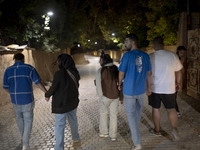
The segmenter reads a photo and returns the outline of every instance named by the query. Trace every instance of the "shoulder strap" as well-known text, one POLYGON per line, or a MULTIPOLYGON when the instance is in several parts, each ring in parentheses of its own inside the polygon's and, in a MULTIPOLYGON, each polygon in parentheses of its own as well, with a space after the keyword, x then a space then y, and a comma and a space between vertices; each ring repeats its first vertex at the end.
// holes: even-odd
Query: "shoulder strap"
POLYGON ((74 82, 77 89, 78 89, 78 84, 76 79, 74 75, 67 69, 67 72, 70 76, 74 82))

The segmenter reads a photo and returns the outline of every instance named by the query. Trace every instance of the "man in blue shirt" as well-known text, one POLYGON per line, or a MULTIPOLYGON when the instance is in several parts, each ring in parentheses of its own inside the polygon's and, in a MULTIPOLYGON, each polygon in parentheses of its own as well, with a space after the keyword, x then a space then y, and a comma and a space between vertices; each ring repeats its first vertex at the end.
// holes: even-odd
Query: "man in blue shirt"
POLYGON ((3 87, 6 91, 10 93, 11 101, 16 114, 17 122, 22 138, 23 146, 23 150, 25 150, 29 149, 29 140, 31 132, 33 119, 34 100, 32 82, 33 82, 44 92, 46 92, 46 89, 41 82, 41 80, 37 72, 33 66, 26 64, 24 64, 24 56, 22 53, 18 53, 14 55, 15 64, 7 68, 4 74, 3 87))
POLYGON ((121 90, 122 80, 124 80, 123 85, 124 102, 127 115, 130 128, 134 145, 133 150, 138 150, 142 148, 141 143, 141 139, 139 130, 139 126, 140 122, 142 109, 144 104, 144 100, 145 92, 149 95, 151 94, 150 85, 151 69, 151 65, 149 57, 149 55, 142 51, 138 49, 137 45, 138 39, 136 35, 132 34, 128 34, 126 37, 125 42, 125 48, 130 52, 126 52, 123 56, 119 68, 119 82, 118 89, 121 90))

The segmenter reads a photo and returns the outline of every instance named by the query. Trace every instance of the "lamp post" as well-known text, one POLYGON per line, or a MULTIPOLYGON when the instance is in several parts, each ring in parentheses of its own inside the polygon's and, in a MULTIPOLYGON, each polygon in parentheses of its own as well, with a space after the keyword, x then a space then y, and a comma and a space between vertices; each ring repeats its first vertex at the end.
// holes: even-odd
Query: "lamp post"
POLYGON ((44 24, 44 29, 46 30, 50 30, 49 24, 50 22, 50 16, 54 15, 53 14, 53 13, 54 12, 51 11, 47 12, 47 14, 45 14, 41 17, 45 19, 44 24))

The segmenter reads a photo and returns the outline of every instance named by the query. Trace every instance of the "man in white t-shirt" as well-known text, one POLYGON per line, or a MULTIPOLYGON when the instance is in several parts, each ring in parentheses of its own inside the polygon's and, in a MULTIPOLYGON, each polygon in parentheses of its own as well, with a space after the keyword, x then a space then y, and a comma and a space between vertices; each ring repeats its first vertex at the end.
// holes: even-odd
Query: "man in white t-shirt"
POLYGON ((163 50, 164 46, 162 38, 158 37, 153 40, 153 46, 155 50, 155 52, 151 54, 150 53, 150 57, 152 68, 151 85, 151 89, 152 93, 149 97, 149 103, 152 107, 152 116, 155 128, 150 130, 150 132, 158 136, 161 136, 160 129, 160 121, 161 117, 160 110, 161 102, 163 103, 168 112, 168 114, 170 122, 172 129, 172 136, 173 140, 178 140, 179 138, 177 127, 178 126, 178 122, 177 113, 175 107, 175 96, 176 98, 175 92, 179 90, 180 89, 181 75, 181 70, 183 66, 182 65, 179 59, 175 53, 169 51, 163 50))

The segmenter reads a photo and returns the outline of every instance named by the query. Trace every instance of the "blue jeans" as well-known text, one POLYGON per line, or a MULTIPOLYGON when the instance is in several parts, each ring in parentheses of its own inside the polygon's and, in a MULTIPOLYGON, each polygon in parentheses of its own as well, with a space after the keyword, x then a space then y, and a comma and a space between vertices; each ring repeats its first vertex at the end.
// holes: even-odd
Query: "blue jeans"
POLYGON ((108 135, 108 133, 111 138, 116 138, 117 136, 117 119, 118 109, 119 99, 109 99, 105 97, 100 97, 99 106, 100 104, 100 122, 99 126, 100 134, 108 135), (109 116, 109 120, 110 120, 108 125, 108 116, 109 116), (109 131, 108 131, 108 127, 109 125, 109 131))
POLYGON ((35 104, 33 101, 32 103, 31 103, 24 105, 19 105, 13 104, 13 107, 15 111, 17 120, 18 127, 22 138, 23 146, 29 146, 29 141, 31 133, 32 128, 33 116, 33 112, 35 104))
POLYGON ((77 110, 78 109, 75 109, 71 111, 66 113, 60 114, 55 114, 55 129, 56 143, 54 149, 57 150, 64 150, 64 134, 66 122, 66 116, 67 118, 71 129, 72 139, 73 141, 77 141, 80 140, 80 139, 78 131, 78 123, 76 114, 77 110))
POLYGON ((140 94, 142 95, 138 95, 132 96, 124 95, 124 102, 127 115, 128 119, 129 125, 131 132, 133 143, 136 145, 141 145, 141 139, 139 127, 141 116, 142 110, 144 103, 144 98, 145 94, 140 94))

